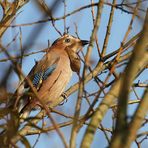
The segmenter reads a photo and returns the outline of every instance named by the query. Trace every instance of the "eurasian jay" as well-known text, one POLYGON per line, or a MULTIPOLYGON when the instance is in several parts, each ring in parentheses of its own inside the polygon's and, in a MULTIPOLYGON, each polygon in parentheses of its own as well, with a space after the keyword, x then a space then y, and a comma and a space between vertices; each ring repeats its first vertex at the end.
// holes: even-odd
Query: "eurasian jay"
MULTIPOLYGON (((53 42, 52 46, 48 49, 46 53, 41 60, 35 63, 35 65, 30 72, 27 77, 32 81, 33 85, 37 90, 39 98, 47 105, 51 104, 57 99, 61 96, 72 75, 72 71, 74 71, 78 73, 80 69, 80 60, 77 54, 79 50, 80 49, 85 45, 89 43, 89 42, 85 40, 81 40, 73 36, 66 34, 64 35, 53 42)), ((19 87, 17 91, 18 96, 21 96, 17 102, 17 106, 15 102, 16 107, 18 107, 19 112, 23 112, 23 110, 26 110, 26 106, 29 106, 30 110, 34 108, 38 105, 40 105, 36 98, 26 96, 26 98, 24 94, 28 94, 31 93, 28 83, 24 80, 24 81, 19 87)))

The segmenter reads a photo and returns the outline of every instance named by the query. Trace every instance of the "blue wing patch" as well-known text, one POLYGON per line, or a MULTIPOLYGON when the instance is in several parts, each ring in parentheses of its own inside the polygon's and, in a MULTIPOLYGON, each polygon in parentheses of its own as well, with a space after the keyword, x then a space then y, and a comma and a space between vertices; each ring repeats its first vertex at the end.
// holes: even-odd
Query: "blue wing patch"
POLYGON ((47 79, 50 74, 51 76, 51 74, 55 69, 57 65, 58 64, 54 64, 48 68, 47 69, 44 73, 43 78, 43 80, 46 80, 47 79))
POLYGON ((43 80, 43 72, 39 72, 35 74, 34 77, 33 82, 32 80, 33 85, 37 88, 38 84, 43 80))
POLYGON ((35 74, 32 82, 34 86, 35 86, 38 91, 41 86, 44 79, 45 81, 52 73, 55 69, 57 65, 58 64, 53 64, 53 65, 49 67, 44 71, 39 72, 35 74))

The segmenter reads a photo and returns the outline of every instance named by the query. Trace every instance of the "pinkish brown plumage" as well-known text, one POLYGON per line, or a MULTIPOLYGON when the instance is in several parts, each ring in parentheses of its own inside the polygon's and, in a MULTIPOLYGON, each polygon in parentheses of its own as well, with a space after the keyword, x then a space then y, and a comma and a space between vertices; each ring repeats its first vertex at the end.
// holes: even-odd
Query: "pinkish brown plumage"
MULTIPOLYGON (((66 34, 55 41, 52 45, 47 51, 47 52, 41 60, 37 62, 31 71, 28 76, 32 82, 34 86, 37 89, 39 98, 43 100, 44 103, 49 105, 51 104, 57 99, 61 96, 70 79, 72 75, 72 70, 76 69, 71 67, 75 63, 71 63, 75 61, 76 60, 71 60, 76 56, 69 57, 74 54, 68 54, 71 52, 75 54, 77 53, 79 49, 81 49, 84 45, 88 44, 88 41, 82 40, 81 40, 70 35, 66 34)), ((38 103, 36 99, 37 98, 29 97, 23 97, 24 89, 28 88, 27 92, 31 92, 30 91, 28 84, 24 81, 21 86, 19 88, 21 88, 21 92, 18 88, 18 93, 22 95, 18 104, 19 111, 22 110, 26 110, 26 108, 30 108, 31 109, 35 107, 38 103), (24 88, 22 92, 22 86, 23 85, 24 88)))

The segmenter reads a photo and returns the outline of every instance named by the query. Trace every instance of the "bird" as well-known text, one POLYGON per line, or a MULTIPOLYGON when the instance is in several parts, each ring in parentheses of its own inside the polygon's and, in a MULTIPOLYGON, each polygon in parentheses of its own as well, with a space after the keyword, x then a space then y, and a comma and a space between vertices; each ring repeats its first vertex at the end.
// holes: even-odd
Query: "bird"
MULTIPOLYGON (((68 34, 64 34, 64 35, 54 41, 52 45, 47 49, 45 54, 42 58, 41 60, 35 62, 35 64, 31 71, 29 73, 27 77, 31 80, 33 85, 36 89, 38 93, 39 98, 47 105, 51 105, 55 103, 53 102, 58 99, 60 96, 64 94, 65 87, 66 87, 70 80, 73 72, 79 73, 80 69, 80 59, 78 56, 78 52, 86 45, 90 42, 86 40, 82 40, 78 38, 68 34)), ((18 112, 22 113, 26 111, 24 110, 29 110, 29 112, 37 106, 41 106, 41 105, 37 100, 35 97, 27 95, 31 93, 31 89, 26 80, 24 80, 20 85, 16 91, 16 93, 18 97, 13 104, 13 108, 17 108, 18 112)))

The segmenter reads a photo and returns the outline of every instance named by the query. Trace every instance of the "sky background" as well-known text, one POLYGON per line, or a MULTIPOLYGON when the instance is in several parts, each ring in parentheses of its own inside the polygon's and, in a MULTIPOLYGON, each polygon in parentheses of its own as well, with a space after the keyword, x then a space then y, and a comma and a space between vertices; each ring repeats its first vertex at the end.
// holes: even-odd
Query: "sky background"
MULTIPOLYGON (((31 46, 27 51, 28 53, 33 51, 37 51, 48 47, 48 39, 51 43, 55 40, 60 37, 51 24, 51 22, 44 23, 28 26, 21 27, 22 33, 22 41, 23 47, 30 42, 31 46), (32 35, 40 30, 42 28, 38 36, 34 39, 32 35)), ((77 24, 79 37, 82 39, 89 40, 92 32, 93 26, 91 8, 88 8, 66 18, 66 26, 69 27, 69 34, 76 36, 75 31, 75 23, 77 24)), ((112 28, 108 46, 107 49, 107 54, 119 48, 131 19, 131 15, 123 12, 121 10, 115 9, 112 28)), ((34 22, 44 19, 44 14, 36 4, 33 0, 32 0, 18 11, 21 12, 16 18, 12 24, 18 24, 34 22)), ((41 135, 37 144, 35 148, 45 148, 50 147, 57 148, 60 146, 62 148, 63 145, 59 137, 55 132, 49 132, 49 134, 45 134, 41 135)), ((104 5, 103 11, 101 19, 101 23, 98 32, 98 38, 100 49, 102 48, 106 32, 106 30, 110 12, 110 6, 104 5)), ((73 115, 75 106, 75 102, 77 97, 77 93, 70 96, 68 102, 61 106, 55 108, 59 110, 70 115, 73 115)), ((24 58, 23 63, 23 72, 27 75, 35 63, 33 59, 38 60, 42 58, 43 54, 44 53, 40 53, 24 58)), ((76 0, 70 1, 66 0, 66 13, 72 12, 74 10, 80 7, 85 5, 90 4, 90 0, 82 0, 84 1, 76 0)), ((98 130, 91 148, 103 148, 107 146, 107 142, 104 136, 103 132, 98 130)), ((9 28, 4 35, 2 39, 3 46, 6 46, 19 31, 19 26, 14 28, 9 28)), ((142 25, 142 20, 136 18, 133 25, 133 28, 128 38, 128 40, 134 35, 138 33, 141 29, 142 25)), ((9 79, 9 83, 7 84, 9 91, 14 92, 17 86, 18 80, 18 76, 14 73, 9 79)), ((20 48, 19 37, 18 35, 17 39, 9 48, 11 55, 15 55, 20 48)), ((109 110, 102 122, 105 127, 111 127, 112 123, 112 114, 109 110)), ((96 65, 99 58, 96 46, 93 47, 91 60, 92 58, 93 62, 92 68, 96 65)), ((63 16, 64 12, 64 7, 63 3, 60 3, 53 16, 58 17, 63 16)), ((68 142, 70 138, 70 133, 71 127, 66 127, 61 129, 65 136, 68 142)), ((79 147, 82 138, 86 127, 84 126, 79 133, 77 137, 77 147, 79 147)), ((3 69, 0 73, 0 79, 2 78, 3 72, 7 67, 10 63, 9 61, 7 62, 0 62, 0 69, 3 69)), ((56 27, 63 33, 64 29, 63 19, 55 22, 56 27)), ((86 87, 89 92, 95 92, 97 85, 94 83, 88 83, 86 87)), ((68 88, 78 81, 78 76, 74 73, 72 78, 67 88, 68 88)), ((85 113, 88 106, 85 100, 82 104, 82 114, 85 113)), ((27 136, 32 145, 35 143, 37 136, 27 136)), ((67 121, 65 118, 54 115, 55 119, 59 122, 67 121)), ((129 109, 129 115, 132 114, 136 107, 136 105, 132 105, 129 109)), ((148 140, 142 143, 142 148, 148 147, 148 140)), ((141 79, 145 80, 147 76, 145 72, 141 77, 141 79)), ((148 7, 148 2, 144 2, 144 9, 148 7)), ((0 60, 6 57, 0 52, 0 60)), ((49 7, 51 5, 51 1, 46 1, 49 7)), ((104 80, 104 75, 101 75, 99 79, 104 80)), ((139 97, 142 93, 142 90, 138 91, 139 97)), ((136 148, 136 144, 132 144, 132 148, 136 148)), ((143 18, 144 18, 144 13, 141 13, 143 18)), ((87 47, 82 50, 86 51, 87 47)), ((123 68, 118 71, 122 72, 123 68)), ((94 0, 94 2, 99 2, 96 0, 94 0)), ((136 97, 132 94, 133 98, 136 97)), ((116 1, 120 3, 120 0, 116 1)), ((0 9, 0 13, 3 11, 0 9)), ((96 7, 95 10, 96 13, 96 7)))

